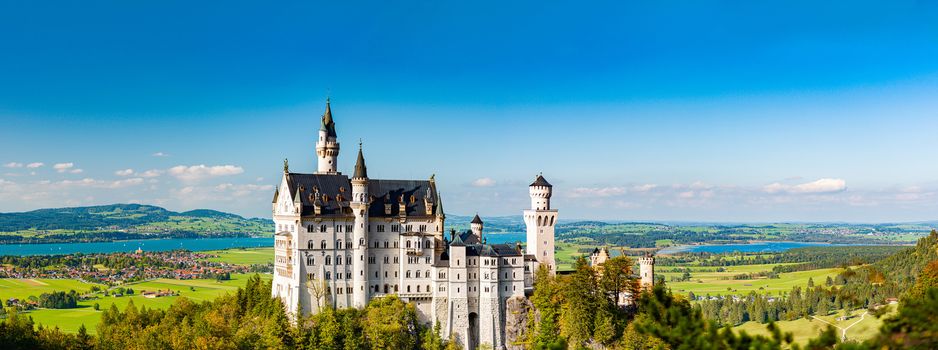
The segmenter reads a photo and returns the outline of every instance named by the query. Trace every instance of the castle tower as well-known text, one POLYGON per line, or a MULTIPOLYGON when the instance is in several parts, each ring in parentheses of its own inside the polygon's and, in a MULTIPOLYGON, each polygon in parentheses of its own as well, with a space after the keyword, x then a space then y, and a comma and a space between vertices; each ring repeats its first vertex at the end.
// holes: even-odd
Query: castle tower
POLYGON ((654 258, 652 254, 647 254, 644 256, 639 258, 640 269, 641 285, 642 289, 651 289, 654 285, 654 258))
POLYGON ((472 349, 470 342, 470 329, 468 292, 468 279, 466 250, 466 246, 454 229, 451 233, 451 238, 449 256, 450 262, 449 273, 448 302, 449 300, 447 322, 448 328, 444 334, 452 334, 456 342, 462 345, 463 349, 472 349))
POLYGON ((364 258, 367 254, 368 240, 367 233, 369 216, 368 209, 369 203, 367 170, 360 143, 359 151, 351 181, 352 185, 352 199, 350 206, 354 215, 353 240, 354 249, 353 262, 353 305, 361 309, 368 304, 370 290, 363 289, 368 287, 368 276, 367 265, 364 258))
POLYGON ((317 174, 337 174, 337 159, 339 154, 340 146, 337 140, 337 135, 335 129, 335 124, 332 117, 330 103, 328 97, 325 111, 322 117, 321 126, 319 133, 319 137, 316 144, 316 149, 318 165, 318 169, 317 174))
POLYGON ((478 240, 480 243, 482 240, 483 221, 480 218, 477 213, 470 224, 470 228, 473 234, 478 240))
MULTIPOLYGON (((524 220, 527 228, 526 241, 527 254, 534 256, 538 265, 544 265, 552 274, 557 272, 554 253, 554 232, 558 211, 550 209, 550 200, 552 193, 552 186, 540 173, 529 187, 529 192, 531 200, 531 209, 524 210, 524 220)), ((533 266, 535 272, 538 266, 533 266)))

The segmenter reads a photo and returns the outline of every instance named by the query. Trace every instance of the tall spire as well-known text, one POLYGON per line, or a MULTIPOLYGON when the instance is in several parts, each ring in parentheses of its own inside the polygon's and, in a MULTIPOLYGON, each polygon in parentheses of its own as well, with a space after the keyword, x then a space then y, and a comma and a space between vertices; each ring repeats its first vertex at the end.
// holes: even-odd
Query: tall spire
POLYGON ((362 149, 362 144, 360 140, 359 145, 359 151, 354 170, 353 178, 367 178, 367 170, 364 159, 362 149))
POLYGON ((326 107, 325 111, 322 117, 322 121, 320 130, 326 131, 328 136, 335 137, 337 136, 335 130, 335 124, 332 116, 330 102, 330 98, 327 96, 326 107))

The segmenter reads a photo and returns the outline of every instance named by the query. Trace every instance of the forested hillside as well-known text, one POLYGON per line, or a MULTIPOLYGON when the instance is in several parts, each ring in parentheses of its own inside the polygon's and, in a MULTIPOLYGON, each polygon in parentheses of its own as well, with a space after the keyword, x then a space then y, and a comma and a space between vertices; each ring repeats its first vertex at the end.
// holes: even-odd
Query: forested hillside
POLYGON ((157 206, 134 204, 114 204, 99 206, 45 209, 16 213, 0 213, 0 243, 17 243, 83 241, 102 241, 124 239, 168 237, 231 236, 246 236, 267 235, 272 233, 272 222, 268 219, 247 219, 234 214, 205 209, 182 212, 173 212, 157 206))

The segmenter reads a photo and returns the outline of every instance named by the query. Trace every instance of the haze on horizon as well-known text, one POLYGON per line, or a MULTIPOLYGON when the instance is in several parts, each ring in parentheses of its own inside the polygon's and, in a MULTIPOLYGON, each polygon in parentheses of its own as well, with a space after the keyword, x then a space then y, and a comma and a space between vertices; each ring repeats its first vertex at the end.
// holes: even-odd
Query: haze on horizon
POLYGON ((791 221, 903 222, 938 219, 938 97, 938 5, 919 1, 859 2, 696 3, 673 7, 652 2, 599 4, 589 7, 543 2, 444 4, 368 2, 369 11, 337 3, 284 2, 273 6, 241 2, 198 6, 180 0, 146 4, 95 0, 78 3, 7 2, 0 6, 0 213, 41 208, 133 202, 158 205, 178 211, 207 207, 253 217, 269 217, 269 203, 287 157, 293 171, 315 171, 314 144, 326 95, 330 96, 342 150, 339 169, 350 173, 358 140, 362 138, 370 175, 381 178, 423 178, 435 173, 448 214, 493 216, 518 215, 527 204, 527 184, 541 171, 555 186, 554 202, 564 218, 649 221, 758 222, 791 221))

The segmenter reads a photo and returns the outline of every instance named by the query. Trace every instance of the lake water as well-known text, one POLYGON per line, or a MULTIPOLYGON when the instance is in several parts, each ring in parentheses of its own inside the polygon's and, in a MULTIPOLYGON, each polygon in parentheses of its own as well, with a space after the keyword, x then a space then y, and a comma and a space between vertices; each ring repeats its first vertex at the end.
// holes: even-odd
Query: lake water
POLYGON ((0 244, 0 256, 7 255, 51 255, 80 253, 98 253, 131 252, 139 248, 145 251, 166 251, 180 249, 184 249, 192 251, 199 251, 247 247, 272 247, 274 241, 272 237, 265 238, 203 238, 134 240, 111 242, 74 243, 34 244, 0 244))
POLYGON ((742 252, 746 253, 755 252, 764 252, 768 253, 775 252, 781 252, 796 248, 822 246, 831 246, 834 244, 815 242, 754 242, 756 243, 736 244, 704 245, 689 245, 670 247, 658 251, 658 254, 671 254, 683 252, 697 253, 701 252, 714 253, 719 253, 742 252))
MULTIPOLYGON (((145 251, 166 251, 180 249, 195 251, 216 250, 220 249, 250 247, 273 247, 273 237, 267 238, 210 238, 134 240, 111 242, 74 243, 35 244, 0 244, 0 256, 9 255, 25 256, 30 255, 48 255, 71 254, 79 252, 88 254, 95 253, 132 252, 139 248, 145 251)), ((483 234, 488 243, 512 243, 525 240, 525 233, 500 233, 498 234, 483 234)))

